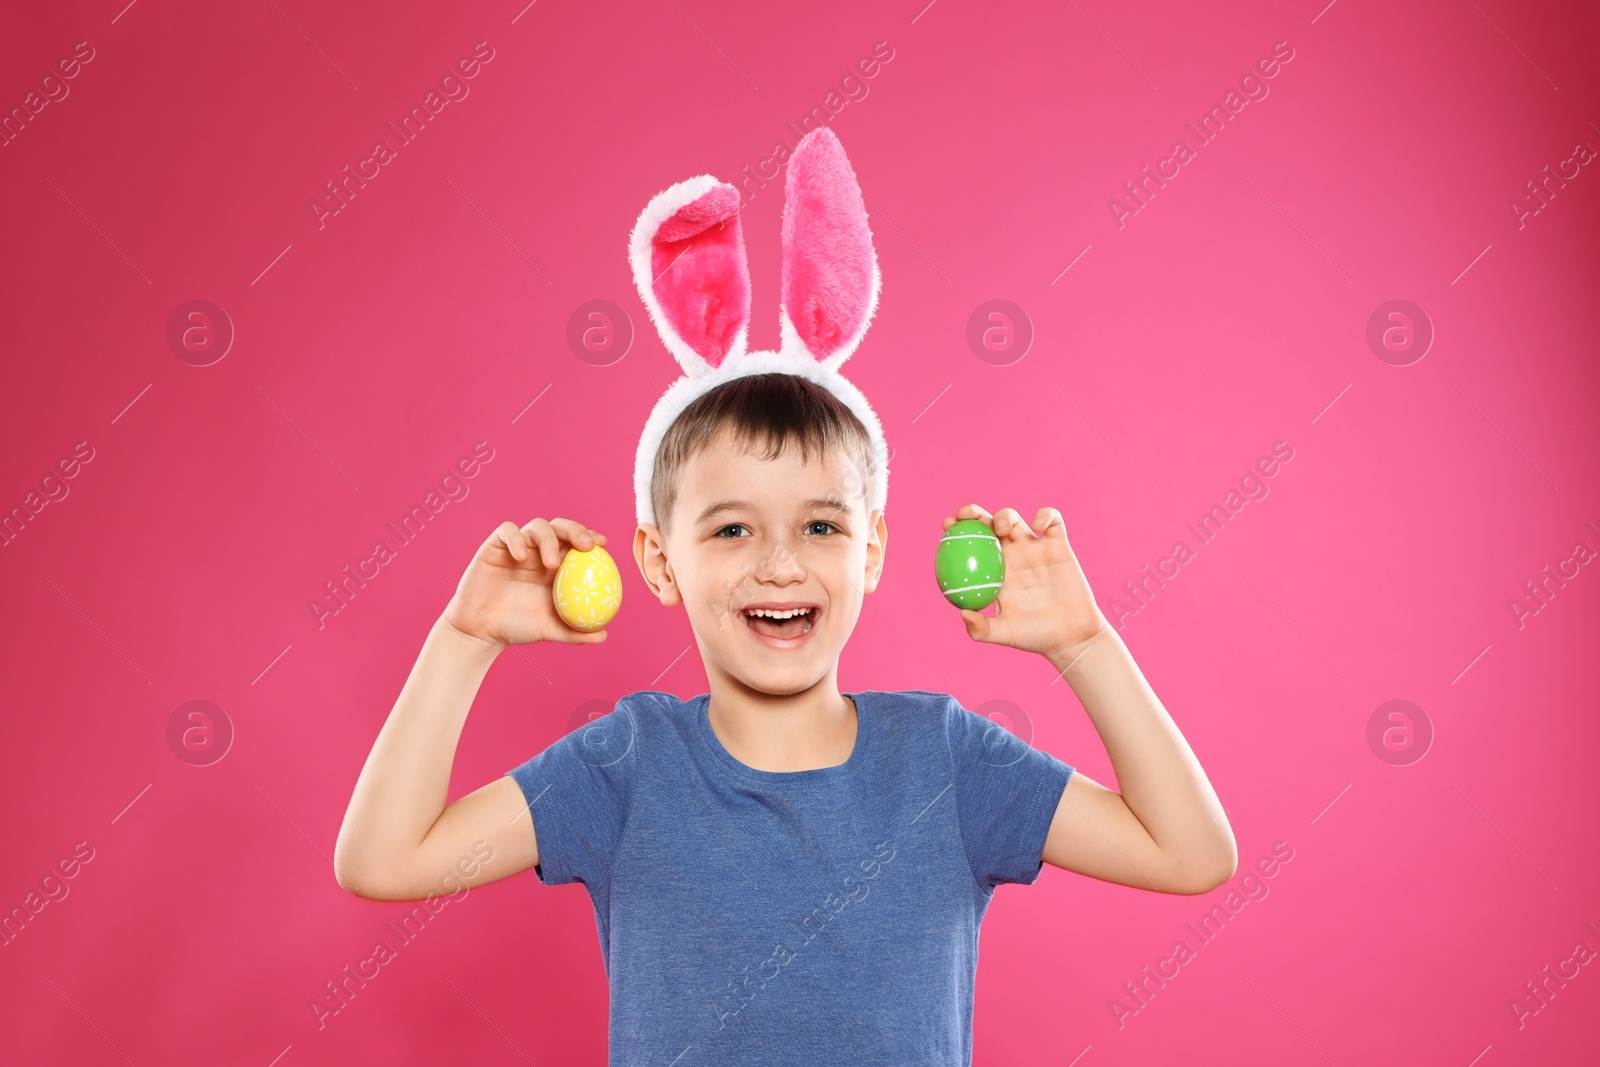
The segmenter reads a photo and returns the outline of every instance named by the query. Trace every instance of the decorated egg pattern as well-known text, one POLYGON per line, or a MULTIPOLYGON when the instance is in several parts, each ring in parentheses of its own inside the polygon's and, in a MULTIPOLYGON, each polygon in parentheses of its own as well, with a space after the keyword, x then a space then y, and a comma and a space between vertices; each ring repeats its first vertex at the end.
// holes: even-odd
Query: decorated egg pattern
POLYGON ((599 545, 588 551, 569 549, 558 570, 553 585, 552 595, 558 615, 570 626, 578 631, 591 632, 603 628, 618 612, 622 597, 621 577, 613 558, 599 545))
POLYGON ((990 527, 977 519, 959 520, 943 534, 937 546, 935 564, 936 575, 941 591, 950 602, 963 609, 980 610, 992 603, 999 593, 1005 574, 1004 556, 998 539, 990 527))

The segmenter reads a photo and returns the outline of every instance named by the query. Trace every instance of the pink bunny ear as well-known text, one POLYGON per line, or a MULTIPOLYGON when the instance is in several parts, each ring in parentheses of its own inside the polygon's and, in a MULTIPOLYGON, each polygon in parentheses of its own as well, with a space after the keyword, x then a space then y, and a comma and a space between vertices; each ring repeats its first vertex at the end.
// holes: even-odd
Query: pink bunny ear
POLYGON ((654 197, 640 215, 630 239, 630 257, 635 283, 664 343, 690 376, 709 373, 745 351, 750 308, 750 286, 746 255, 740 226, 738 189, 706 174, 678 183, 654 197))
POLYGON ((854 173, 836 135, 827 127, 819 127, 800 140, 788 163, 785 212, 782 224, 783 261, 781 331, 784 351, 805 350, 830 369, 836 369, 857 347, 877 306, 880 279, 862 196, 854 173))

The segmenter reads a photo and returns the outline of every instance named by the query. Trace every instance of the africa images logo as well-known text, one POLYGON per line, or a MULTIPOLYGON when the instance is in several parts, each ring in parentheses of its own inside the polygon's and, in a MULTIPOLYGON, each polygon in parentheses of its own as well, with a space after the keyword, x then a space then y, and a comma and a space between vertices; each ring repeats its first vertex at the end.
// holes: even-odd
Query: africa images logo
MULTIPOLYGON (((461 59, 439 79, 439 90, 429 90, 420 104, 413 104, 397 125, 393 122, 386 123, 399 147, 409 145, 450 103, 464 101, 470 93, 469 81, 497 56, 486 40, 475 44, 473 54, 461 59)), ((342 168, 342 177, 325 182, 326 199, 312 198, 306 202, 320 230, 325 228, 327 219, 345 209, 367 182, 378 177, 383 168, 398 158, 398 150, 383 138, 374 143, 370 157, 358 161, 353 172, 349 163, 342 168)))
POLYGON ((1198 157, 1197 149, 1212 143, 1249 103, 1264 101, 1270 93, 1269 80, 1277 76, 1297 55, 1286 39, 1275 44, 1271 55, 1260 58, 1252 68, 1238 79, 1238 90, 1231 89, 1196 122, 1184 122, 1187 129, 1194 135, 1196 147, 1181 138, 1173 144, 1170 155, 1142 168, 1141 176, 1124 183, 1122 200, 1117 196, 1108 197, 1107 204, 1111 219, 1120 231, 1125 227, 1127 219, 1141 212, 1167 182, 1178 177, 1182 168, 1198 157))

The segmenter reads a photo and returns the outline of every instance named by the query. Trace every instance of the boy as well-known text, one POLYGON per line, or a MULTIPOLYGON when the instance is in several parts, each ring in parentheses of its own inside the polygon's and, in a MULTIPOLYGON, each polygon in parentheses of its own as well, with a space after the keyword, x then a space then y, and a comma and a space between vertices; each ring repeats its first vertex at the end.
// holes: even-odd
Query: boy
MULTIPOLYGON (((1106 746, 1122 793, 1109 790, 938 692, 840 691, 838 657, 886 563, 881 432, 838 384, 809 373, 738 373, 701 392, 641 442, 634 558, 649 589, 664 605, 685 605, 710 687, 687 702, 665 692, 639 692, 479 790, 446 805, 452 758, 475 691, 504 647, 544 639, 591 645, 607 636, 570 629, 554 611, 550 585, 565 551, 606 544, 605 536, 569 518, 503 524, 482 544, 424 647, 361 773, 336 844, 339 884, 370 900, 414 900, 451 885, 481 886, 532 867, 543 884, 583 881, 592 899, 610 987, 611 1064, 970 1064, 979 926, 998 884, 1035 882, 1044 863, 1120 884, 1168 893, 1206 893, 1233 876, 1237 848, 1220 804, 1191 750, 1095 603, 1056 509, 1041 508, 1030 526, 1010 507, 992 514, 969 503, 943 524, 974 517, 994 528, 1007 564, 996 616, 960 611, 970 638, 1041 655, 1071 684, 1106 746)), ((730 239, 701 186, 669 221, 695 216, 719 243, 730 239)), ((842 327, 795 334, 816 355, 820 336, 858 339, 875 298, 842 327)), ((645 260, 642 290, 696 260, 686 245, 665 268, 645 260)), ((790 164, 790 193, 808 166, 801 144, 790 164)))

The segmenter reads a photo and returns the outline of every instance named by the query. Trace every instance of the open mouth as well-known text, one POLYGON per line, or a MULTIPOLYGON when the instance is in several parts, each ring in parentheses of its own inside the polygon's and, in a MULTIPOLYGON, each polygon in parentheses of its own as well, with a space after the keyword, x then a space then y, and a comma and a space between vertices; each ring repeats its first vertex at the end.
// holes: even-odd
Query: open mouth
POLYGON ((773 608, 747 608, 740 613, 746 625, 754 634, 774 641, 787 642, 803 637, 812 630, 820 612, 817 607, 798 607, 789 609, 773 608))

